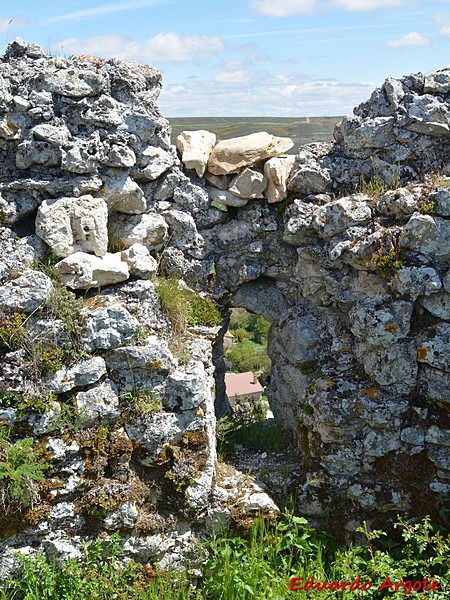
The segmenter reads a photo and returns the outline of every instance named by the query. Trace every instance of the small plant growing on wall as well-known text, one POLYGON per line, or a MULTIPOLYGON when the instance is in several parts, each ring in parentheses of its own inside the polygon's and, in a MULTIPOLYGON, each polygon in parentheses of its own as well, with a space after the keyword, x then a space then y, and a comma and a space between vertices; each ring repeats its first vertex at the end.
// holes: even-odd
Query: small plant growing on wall
POLYGON ((6 514, 16 512, 28 507, 35 505, 39 498, 39 492, 36 483, 44 481, 44 472, 49 466, 47 462, 38 458, 33 449, 34 439, 29 437, 21 439, 13 443, 9 440, 9 431, 2 427, 0 431, 0 511, 6 514))
POLYGON ((369 269, 376 271, 382 275, 387 276, 391 275, 396 271, 403 267, 406 256, 405 253, 401 247, 401 235, 393 234, 384 240, 380 239, 376 241, 376 251, 372 256, 369 265, 369 269))

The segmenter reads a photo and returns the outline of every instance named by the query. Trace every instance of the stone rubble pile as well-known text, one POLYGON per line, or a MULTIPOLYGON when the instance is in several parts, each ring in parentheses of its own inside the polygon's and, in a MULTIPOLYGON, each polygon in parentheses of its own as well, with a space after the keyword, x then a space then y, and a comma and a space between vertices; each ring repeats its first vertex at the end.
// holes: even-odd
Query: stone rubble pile
POLYGON ((192 289, 211 290, 226 307, 242 306, 270 320, 271 409, 297 443, 299 465, 298 511, 322 523, 327 515, 339 514, 339 526, 352 530, 364 519, 377 524, 401 513, 439 517, 435 501, 450 491, 450 443, 447 429, 450 400, 450 184, 448 179, 450 70, 389 80, 335 130, 336 143, 304 145, 296 157, 286 155, 292 141, 265 133, 219 142, 209 132, 185 132, 177 139, 180 156, 170 142, 170 127, 155 104, 161 86, 159 71, 124 61, 83 56, 70 59, 49 56, 39 47, 16 39, 0 62, 0 422, 11 427, 14 440, 30 434, 51 462, 51 475, 40 508, 15 519, 0 513, 1 574, 14 567, 13 550, 75 555, 94 530, 108 535, 118 529, 128 556, 170 567, 195 550, 194 536, 222 517, 233 519, 233 485, 245 511, 276 510, 258 487, 246 488, 239 475, 215 471, 214 404, 219 414, 225 412, 222 338, 227 324, 188 337, 184 350, 169 348, 171 327, 150 277, 157 272, 182 278, 192 289), (78 329, 73 320, 73 301, 64 286, 84 301, 78 329), (74 330, 80 345, 76 359, 57 362, 74 350, 74 330), (42 265, 50 250, 55 263, 51 274, 42 265), (43 375, 36 366, 37 356, 51 367, 43 375), (75 416, 80 430, 72 432, 67 422, 75 416), (58 293, 66 312, 54 308, 58 293))

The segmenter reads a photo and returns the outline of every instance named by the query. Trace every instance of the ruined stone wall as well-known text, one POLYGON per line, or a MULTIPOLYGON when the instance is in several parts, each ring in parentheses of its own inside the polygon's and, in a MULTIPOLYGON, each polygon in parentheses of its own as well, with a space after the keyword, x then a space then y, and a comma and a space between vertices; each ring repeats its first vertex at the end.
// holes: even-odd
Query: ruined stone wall
MULTIPOLYGON (((0 376, 0 420, 12 428, 11 441, 30 436, 51 467, 52 479, 41 493, 40 511, 18 512, 15 520, 3 510, 0 542, 8 551, 2 564, 9 569, 13 549, 35 548, 77 555, 81 542, 101 532, 121 531, 128 556, 172 565, 193 551, 192 532, 228 512, 229 493, 214 480, 215 455, 211 347, 216 365, 216 408, 224 413, 221 342, 210 332, 192 334, 178 357, 169 348, 170 327, 150 278, 157 270, 183 278, 190 286, 213 291, 225 306, 244 306, 271 321, 269 352, 273 362, 271 408, 296 439, 304 473, 298 497, 298 510, 317 519, 336 512, 344 527, 383 514, 433 512, 438 497, 450 489, 450 463, 448 426, 449 382, 449 323, 450 191, 444 180, 436 177, 409 184, 416 174, 448 164, 448 72, 391 80, 337 129, 337 144, 307 146, 294 158, 272 162, 287 149, 285 142, 265 134, 249 164, 230 163, 225 174, 206 169, 212 153, 217 165, 225 162, 210 137, 202 158, 183 164, 169 141, 170 128, 155 104, 160 87, 160 72, 125 61, 80 57, 69 60, 46 55, 40 47, 17 40, 0 62, 0 253, 0 326, 10 332, 2 337, 0 376), (79 331, 55 305, 55 291, 67 306, 74 298, 63 294, 66 286, 84 300, 79 331), (59 284, 36 266, 50 249, 56 262, 53 273, 59 284), (399 189, 381 192, 383 180, 399 189), (11 319, 15 313, 19 318, 18 334, 11 319), (76 416, 78 431, 69 424, 76 416)), ((249 491, 240 499, 254 508, 249 491)))

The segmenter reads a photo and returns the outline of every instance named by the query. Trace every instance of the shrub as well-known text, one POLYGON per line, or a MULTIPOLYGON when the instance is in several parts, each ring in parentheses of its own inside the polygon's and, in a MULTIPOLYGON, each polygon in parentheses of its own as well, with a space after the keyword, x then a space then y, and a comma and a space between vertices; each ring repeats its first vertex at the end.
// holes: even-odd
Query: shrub
POLYGON ((26 333, 24 326, 24 323, 26 319, 26 315, 20 312, 15 312, 10 314, 4 313, 0 313, 0 345, 10 350, 16 350, 20 348, 26 333))
POLYGON ((175 334, 185 333, 187 325, 211 326, 221 322, 222 318, 217 304, 210 297, 203 297, 191 290, 180 286, 179 281, 174 277, 167 278, 159 278, 156 283, 156 288, 160 297, 161 305, 163 309, 168 316, 175 334))
POLYGON ((4 513, 15 512, 34 505, 39 497, 38 489, 35 482, 44 482, 44 472, 50 464, 37 458, 33 450, 34 438, 24 438, 12 443, 9 439, 8 434, 4 432, 0 436, 0 507, 4 513))

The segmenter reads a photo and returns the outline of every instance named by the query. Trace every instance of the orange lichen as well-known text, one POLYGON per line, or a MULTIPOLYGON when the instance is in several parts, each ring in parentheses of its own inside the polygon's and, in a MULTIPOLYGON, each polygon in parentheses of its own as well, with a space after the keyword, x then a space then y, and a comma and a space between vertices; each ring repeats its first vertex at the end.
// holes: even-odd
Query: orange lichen
POLYGON ((397 329, 397 325, 393 323, 392 323, 385 327, 385 331, 391 333, 395 333, 393 332, 397 329))
POLYGON ((379 397, 379 393, 378 392, 375 388, 371 387, 365 389, 363 389, 359 392, 364 395, 368 395, 370 399, 375 399, 379 397))
POLYGON ((428 350, 426 347, 417 347, 416 352, 417 350, 417 358, 420 362, 421 361, 425 360, 427 356, 428 350))

